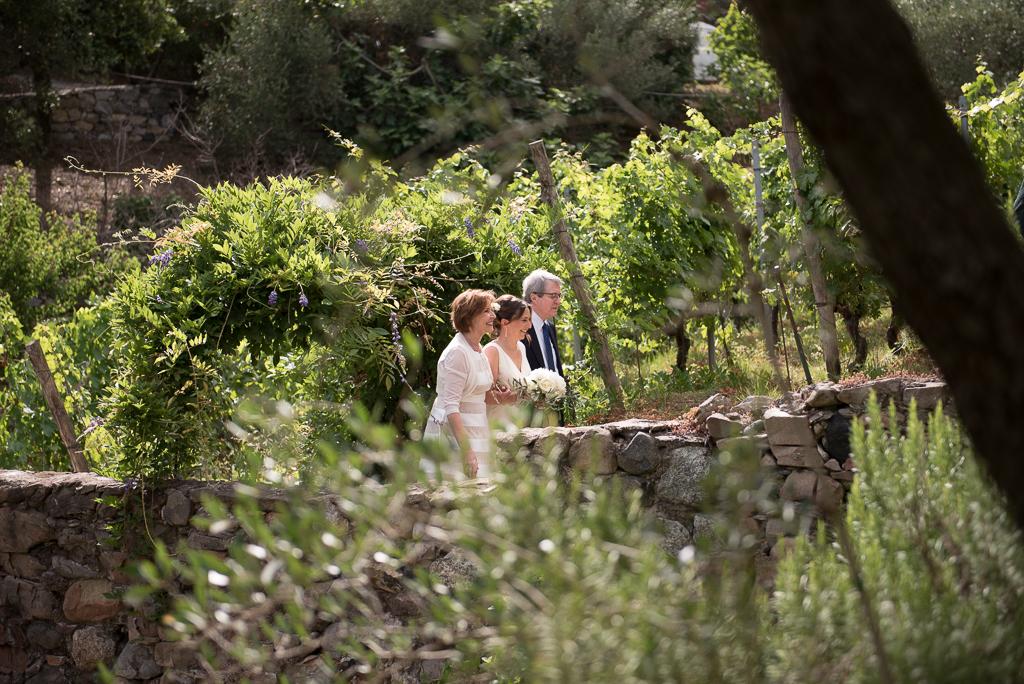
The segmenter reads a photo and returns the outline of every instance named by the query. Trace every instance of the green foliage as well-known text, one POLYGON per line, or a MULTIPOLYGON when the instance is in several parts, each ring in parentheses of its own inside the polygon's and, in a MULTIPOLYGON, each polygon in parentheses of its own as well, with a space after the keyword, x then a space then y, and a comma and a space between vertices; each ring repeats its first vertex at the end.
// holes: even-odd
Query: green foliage
MULTIPOLYGON (((984 168, 989 185, 995 197, 1006 205, 1008 217, 1011 213, 1012 202, 1024 173, 1024 72, 1000 91, 997 87, 994 75, 983 65, 978 67, 975 80, 963 86, 963 91, 967 98, 970 109, 969 126, 972 148, 984 168)), ((958 119, 958 112, 953 112, 954 117, 958 119)))
POLYGON ((715 72, 721 83, 729 89, 731 95, 723 106, 734 112, 731 114, 749 122, 760 118, 774 107, 780 91, 774 71, 760 55, 756 25, 752 17, 733 2, 728 11, 716 24, 716 28, 710 37, 710 47, 716 57, 715 72))
POLYGON ((317 146, 323 149, 323 127, 338 131, 386 158, 434 158, 468 142, 490 139, 512 126, 529 123, 546 132, 573 132, 580 127, 566 125, 577 115, 596 122, 618 113, 614 104, 602 100, 602 88, 608 85, 659 117, 676 114, 659 93, 675 91, 689 79, 694 38, 690 25, 694 14, 691 0, 675 0, 669 3, 557 0, 550 2, 423 2, 311 3, 300 5, 241 2, 236 9, 225 46, 207 56, 203 70, 205 131, 212 141, 224 141, 224 151, 267 153, 277 157, 299 150, 312 154, 317 146))
POLYGON ((93 217, 47 215, 47 229, 42 226, 42 212, 31 198, 28 177, 20 165, 2 179, 4 188, 0 192, 0 243, 5 246, 0 252, 0 282, 8 293, 12 307, 25 330, 30 330, 39 322, 47 319, 68 317, 77 308, 85 304, 90 296, 108 292, 118 275, 131 267, 131 261, 122 250, 101 248, 97 243, 94 229, 87 224, 93 217))
MULTIPOLYGON (((121 451, 103 426, 101 400, 111 380, 117 360, 111 355, 110 300, 105 300, 95 306, 79 308, 67 321, 50 321, 36 325, 31 338, 38 340, 50 366, 55 382, 92 469, 104 475, 117 475, 121 451)), ((68 471, 67 455, 41 391, 39 382, 23 350, 30 338, 22 333, 16 319, 12 322, 13 309, 4 306, 10 300, 0 299, 0 358, 7 358, 0 369, 0 468, 68 471)))
MULTIPOLYGON (((860 471, 848 504, 846 522, 859 563, 867 597, 859 592, 847 560, 819 529, 818 543, 804 543, 780 566, 774 607, 778 614, 775 678, 781 681, 839 680, 853 682, 882 682, 862 604, 869 601, 877 618, 895 682, 1016 681, 1024 674, 1024 616, 1019 609, 1024 588, 1024 546, 1003 501, 979 467, 954 422, 937 412, 931 419, 928 431, 912 411, 905 436, 855 425, 853 448, 860 471)), ((882 414, 875 404, 869 412, 872 425, 882 424, 882 414)))
MULTIPOLYGON (((752 537, 734 524, 736 493, 761 506, 757 462, 723 461, 716 471, 717 541, 669 557, 659 545, 662 528, 640 505, 639 492, 624 493, 614 481, 560 480, 554 459, 505 463, 494 487, 406 488, 424 477, 416 463, 441 455, 422 442, 391 450, 392 431, 366 422, 355 427, 370 451, 393 466, 396 480, 383 486, 365 481, 358 468, 366 453, 326 451, 327 467, 304 488, 291 489, 278 513, 269 517, 246 495, 231 510, 214 500, 206 503, 213 529, 230 529, 237 518, 243 533, 225 557, 185 549, 176 557, 163 548, 139 570, 149 586, 133 590, 133 601, 183 583, 190 589, 172 600, 170 627, 200 647, 215 670, 246 676, 258 672, 287 647, 320 639, 323 672, 416 672, 419 660, 442 656, 450 682, 483 675, 498 681, 577 682, 705 681, 718 682, 881 681, 862 602, 870 601, 897 681, 1017 681, 1024 666, 1020 607, 1024 546, 1003 504, 977 466, 954 423, 938 413, 927 435, 921 422, 912 417, 906 436, 856 427, 854 453, 860 470, 845 517, 868 596, 861 594, 831 530, 820 525, 812 541, 800 540, 779 566, 774 595, 753 583, 752 537)), ((873 426, 883 422, 876 404, 869 413, 873 426)))
POLYGON ((961 84, 972 79, 978 59, 986 61, 999 83, 1004 83, 1017 77, 1024 63, 1024 0, 897 0, 894 4, 909 24, 914 33, 917 45, 941 92, 947 99, 954 100, 959 94, 961 84))

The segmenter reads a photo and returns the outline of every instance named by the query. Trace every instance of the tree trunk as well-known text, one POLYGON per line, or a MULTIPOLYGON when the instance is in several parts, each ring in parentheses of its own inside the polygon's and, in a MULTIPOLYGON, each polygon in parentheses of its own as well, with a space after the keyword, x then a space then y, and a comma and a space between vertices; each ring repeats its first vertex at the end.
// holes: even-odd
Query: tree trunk
POLYGON ((588 285, 581 271, 572 239, 560 210, 554 180, 543 141, 536 141, 529 144, 530 152, 538 172, 541 189, 541 200, 551 208, 553 219, 551 228, 561 256, 568 266, 570 276, 569 281, 588 327, 591 339, 595 346, 595 354, 610 401, 610 405, 613 410, 620 410, 624 408, 623 393, 605 335, 598 324, 596 310, 592 301, 588 285))
POLYGON ((737 241, 749 300, 760 326, 764 340, 767 355, 773 371, 773 376, 777 387, 788 392, 790 388, 782 372, 774 339, 769 312, 762 296, 763 282, 761 275, 756 271, 750 253, 750 244, 753 230, 740 217, 730 201, 727 189, 710 174, 704 163, 687 154, 681 160, 700 181, 707 203, 720 206, 732 228, 737 241))
POLYGON ((35 186, 35 200, 42 210, 41 224, 46 228, 47 220, 46 213, 52 210, 52 164, 51 160, 52 112, 55 96, 49 71, 45 64, 36 63, 32 70, 35 99, 34 116, 38 130, 34 158, 31 162, 34 170, 35 186))
POLYGON ((681 371, 686 372, 689 351, 691 346, 691 341, 686 332, 686 322, 682 321, 675 331, 675 338, 677 350, 676 353, 676 367, 681 371))
POLYGON ((798 182, 803 170, 803 157, 801 144, 790 104, 784 93, 780 98, 780 106, 782 126, 789 167, 793 181, 794 197, 799 211, 803 249, 807 263, 819 321, 819 334, 828 377, 831 381, 839 381, 841 370, 834 309, 834 299, 828 289, 822 264, 820 243, 811 225, 807 223, 805 218, 808 212, 808 205, 806 197, 798 182))
POLYGON ((765 54, 773 64, 795 111, 822 150, 910 324, 922 340, 947 381, 976 452, 1005 494, 1018 526, 1024 528, 1024 422, 1019 420, 1019 407, 1024 404, 1024 298, 1014 296, 1024 281, 1024 254, 985 182, 983 173, 946 112, 915 49, 909 29, 887 0, 814 0, 746 0, 758 24, 765 54))
POLYGON ((717 319, 711 318, 705 322, 707 346, 707 355, 709 371, 713 373, 717 370, 716 345, 716 337, 715 328, 717 319))
POLYGON ((849 364, 848 369, 852 372, 862 370, 866 361, 868 349, 868 343, 865 337, 861 334, 859 326, 862 316, 846 306, 837 303, 836 310, 841 315, 848 334, 854 347, 855 353, 853 361, 849 364))
POLYGON ((905 321, 897 308, 894 298, 890 297, 890 307, 891 311, 890 318, 886 331, 886 340, 888 347, 893 354, 899 354, 903 353, 904 349, 899 339, 905 321))
POLYGON ((807 385, 813 384, 813 380, 804 348, 801 335, 788 296, 781 273, 781 271, 777 271, 776 275, 782 301, 791 324, 795 343, 804 374, 807 385))

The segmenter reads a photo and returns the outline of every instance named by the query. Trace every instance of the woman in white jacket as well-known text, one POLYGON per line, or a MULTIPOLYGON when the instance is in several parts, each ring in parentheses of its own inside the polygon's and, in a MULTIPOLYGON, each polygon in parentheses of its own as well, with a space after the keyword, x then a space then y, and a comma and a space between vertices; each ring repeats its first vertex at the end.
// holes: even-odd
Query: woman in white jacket
MULTIPOLYGON (((445 438, 458 448, 462 458, 462 464, 443 463, 440 475, 448 479, 487 477, 493 472, 491 457, 491 440, 486 404, 507 400, 507 393, 493 389, 494 380, 489 363, 483 353, 481 343, 483 335, 491 332, 495 316, 493 305, 496 296, 490 291, 471 289, 459 294, 451 305, 451 321, 457 333, 438 359, 437 372, 437 397, 432 407, 424 433, 424 438, 445 438)), ((437 476, 432 464, 424 464, 430 475, 437 476)))

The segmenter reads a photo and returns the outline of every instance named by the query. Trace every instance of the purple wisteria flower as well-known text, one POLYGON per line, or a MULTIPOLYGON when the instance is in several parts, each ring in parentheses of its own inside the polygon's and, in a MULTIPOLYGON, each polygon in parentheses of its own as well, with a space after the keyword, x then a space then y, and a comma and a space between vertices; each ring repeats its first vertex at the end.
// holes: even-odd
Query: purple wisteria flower
POLYGON ((391 312, 390 316, 391 330, 391 335, 393 341, 396 345, 400 343, 401 337, 399 330, 397 313, 391 312))
POLYGON ((355 241, 354 245, 355 251, 365 254, 369 251, 369 245, 367 240, 360 238, 355 241))
POLYGON ((464 220, 464 225, 468 235, 471 239, 475 237, 476 231, 472 221, 468 216, 464 220))
POLYGON ((149 260, 149 265, 156 265, 160 267, 166 267, 169 263, 173 256, 173 249, 167 249, 159 254, 151 256, 149 260))
POLYGON ((309 301, 307 297, 304 293, 300 293, 298 301, 300 307, 305 308, 309 306, 309 301))
POLYGON ((508 245, 512 252, 517 256, 522 256, 522 251, 519 245, 510 237, 508 240, 508 245))
POLYGON ((276 306, 278 302, 278 294, 275 288, 270 293, 268 297, 268 305, 272 307, 276 306))

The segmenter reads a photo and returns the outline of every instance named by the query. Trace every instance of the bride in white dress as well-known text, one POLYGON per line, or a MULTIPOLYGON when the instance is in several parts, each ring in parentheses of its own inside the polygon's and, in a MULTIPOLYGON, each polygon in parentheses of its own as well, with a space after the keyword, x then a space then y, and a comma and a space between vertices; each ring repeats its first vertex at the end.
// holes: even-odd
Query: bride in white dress
MULTIPOLYGON (((522 386, 530 369, 523 340, 532 326, 531 309, 525 301, 512 295, 502 295, 494 301, 495 317, 494 326, 496 337, 484 347, 484 354, 497 384, 506 390, 515 390, 517 386, 522 386)), ((487 403, 487 413, 489 421, 498 430, 509 430, 521 427, 528 422, 528 408, 515 392, 501 393, 502 403, 487 403)))

